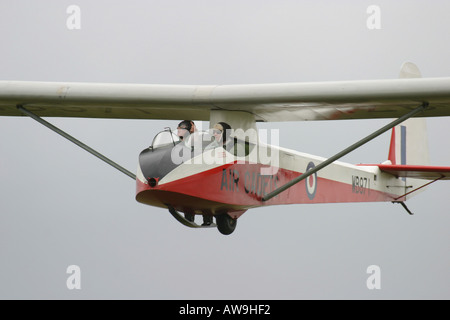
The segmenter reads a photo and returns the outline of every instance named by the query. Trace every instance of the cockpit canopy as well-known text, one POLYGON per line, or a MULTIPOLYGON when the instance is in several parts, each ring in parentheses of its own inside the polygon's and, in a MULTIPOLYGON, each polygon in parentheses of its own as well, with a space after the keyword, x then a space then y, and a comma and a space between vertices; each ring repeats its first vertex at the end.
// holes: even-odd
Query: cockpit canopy
POLYGON ((179 138, 170 128, 166 128, 165 130, 158 133, 154 138, 150 147, 150 149, 154 150, 159 148, 166 147, 171 145, 174 146, 182 141, 179 138))

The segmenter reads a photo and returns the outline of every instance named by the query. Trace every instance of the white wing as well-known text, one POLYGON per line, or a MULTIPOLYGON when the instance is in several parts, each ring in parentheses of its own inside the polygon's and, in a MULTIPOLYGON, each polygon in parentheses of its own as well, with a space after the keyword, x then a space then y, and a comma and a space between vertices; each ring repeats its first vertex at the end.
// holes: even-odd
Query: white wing
POLYGON ((450 78, 421 78, 413 79, 303 83, 240 85, 185 85, 102 84, 98 83, 73 83, 0 81, 0 116, 18 116, 23 115, 17 110, 16 105, 22 105, 39 116, 48 117, 121 118, 128 119, 180 119, 209 120, 211 110, 242 111, 253 114, 256 121, 290 121, 389 118, 396 118, 425 102, 429 102, 429 108, 420 115, 425 117, 450 116, 450 78))

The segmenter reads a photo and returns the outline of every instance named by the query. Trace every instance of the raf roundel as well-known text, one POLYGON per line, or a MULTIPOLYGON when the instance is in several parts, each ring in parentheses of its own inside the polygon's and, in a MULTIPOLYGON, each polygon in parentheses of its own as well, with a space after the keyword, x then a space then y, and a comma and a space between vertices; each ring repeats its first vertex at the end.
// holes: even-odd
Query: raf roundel
MULTIPOLYGON (((311 175, 306 179, 305 178, 306 191, 309 199, 312 200, 314 199, 317 189, 317 173, 315 173, 311 175)), ((314 168, 315 166, 313 162, 309 162, 309 163, 306 169, 306 172, 314 168)))

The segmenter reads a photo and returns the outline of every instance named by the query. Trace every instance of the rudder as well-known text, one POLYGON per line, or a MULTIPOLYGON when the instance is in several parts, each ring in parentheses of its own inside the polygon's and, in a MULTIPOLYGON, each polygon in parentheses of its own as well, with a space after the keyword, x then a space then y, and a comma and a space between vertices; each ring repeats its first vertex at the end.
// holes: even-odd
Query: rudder
POLYGON ((391 140, 388 157, 392 164, 403 165, 430 165, 428 142, 426 119, 422 118, 412 118, 395 127, 392 129, 391 140))

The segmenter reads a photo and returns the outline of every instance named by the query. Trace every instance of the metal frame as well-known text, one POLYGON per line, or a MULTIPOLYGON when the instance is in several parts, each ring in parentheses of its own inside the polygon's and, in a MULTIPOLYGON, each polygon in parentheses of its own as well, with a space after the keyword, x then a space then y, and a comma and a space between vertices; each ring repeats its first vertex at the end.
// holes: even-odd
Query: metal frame
POLYGON ((95 156, 126 175, 135 180, 136 180, 136 175, 135 175, 118 164, 88 146, 62 130, 51 124, 25 108, 21 105, 17 105, 17 109, 26 115, 60 135, 83 149, 95 156))

